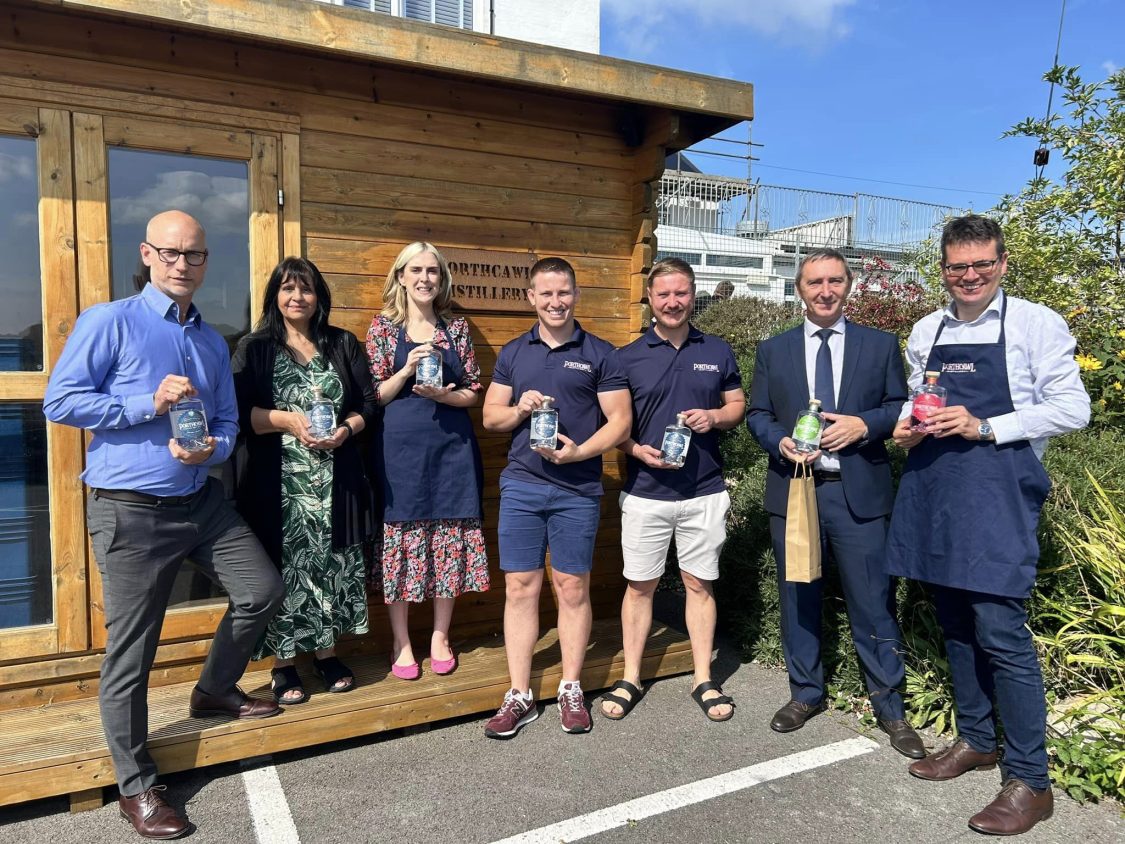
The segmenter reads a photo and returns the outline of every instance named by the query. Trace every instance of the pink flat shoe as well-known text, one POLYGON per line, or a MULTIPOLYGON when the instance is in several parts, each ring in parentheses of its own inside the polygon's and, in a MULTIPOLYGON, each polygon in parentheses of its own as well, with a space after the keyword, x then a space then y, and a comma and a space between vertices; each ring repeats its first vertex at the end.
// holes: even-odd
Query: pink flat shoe
POLYGON ((441 660, 431 657, 431 668, 433 672, 438 675, 447 675, 452 673, 456 668, 458 664, 456 655, 452 655, 450 659, 446 660, 441 660))
POLYGON ((418 679, 421 674, 421 666, 416 662, 406 665, 401 665, 395 664, 392 660, 391 671, 394 676, 400 679, 409 681, 418 679))

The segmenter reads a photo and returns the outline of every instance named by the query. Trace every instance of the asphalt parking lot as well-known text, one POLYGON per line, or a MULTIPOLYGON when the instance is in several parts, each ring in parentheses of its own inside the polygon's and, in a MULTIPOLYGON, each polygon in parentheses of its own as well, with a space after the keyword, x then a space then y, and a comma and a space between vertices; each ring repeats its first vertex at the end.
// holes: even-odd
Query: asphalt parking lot
MULTIPOLYGON (((967 842, 984 840, 966 827, 967 818, 986 804, 999 787, 999 772, 975 772, 948 783, 927 783, 906 775, 907 760, 895 753, 880 732, 866 728, 851 714, 827 711, 793 734, 779 735, 767 728, 771 714, 788 696, 784 671, 739 663, 728 649, 720 648, 715 675, 737 702, 735 718, 724 724, 709 724, 689 697, 690 677, 658 680, 627 720, 612 723, 596 714, 591 734, 563 734, 555 705, 541 703, 542 716, 510 741, 490 741, 483 736, 483 717, 462 719, 427 730, 408 730, 166 777, 169 801, 185 810, 195 826, 192 842, 481 842, 809 842, 967 842)), ((48 841, 54 844, 139 841, 112 802, 99 810, 71 815, 64 797, 0 809, 0 826, 7 841, 48 841)), ((1057 792, 1055 816, 1019 840, 1065 844, 1125 841, 1125 820, 1117 805, 1081 806, 1057 792)))

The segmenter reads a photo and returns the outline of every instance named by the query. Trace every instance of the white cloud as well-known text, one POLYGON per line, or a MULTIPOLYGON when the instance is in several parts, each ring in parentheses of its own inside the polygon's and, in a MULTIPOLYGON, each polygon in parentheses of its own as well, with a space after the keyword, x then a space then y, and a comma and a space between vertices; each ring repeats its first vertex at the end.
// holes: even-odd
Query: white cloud
POLYGON ((247 180, 233 177, 214 177, 198 171, 182 170, 160 173, 155 184, 136 196, 113 196, 111 203, 111 213, 114 220, 123 223, 144 224, 156 214, 171 209, 184 211, 199 220, 209 232, 217 235, 245 233, 248 219, 247 180))
POLYGON ((0 185, 10 181, 35 179, 35 167, 33 155, 21 156, 0 152, 0 185))
POLYGON ((1118 65, 1111 60, 1108 60, 1103 62, 1101 66, 1105 71, 1108 76, 1114 74, 1120 69, 1118 65))
POLYGON ((721 27, 727 31, 748 28, 761 34, 775 36, 790 33, 804 41, 810 36, 844 37, 851 29, 842 18, 842 11, 859 0, 648 0, 642 3, 635 0, 603 0, 603 10, 619 27, 619 36, 632 56, 649 56, 655 52, 663 38, 674 40, 679 29, 676 22, 690 17, 707 26, 721 27))

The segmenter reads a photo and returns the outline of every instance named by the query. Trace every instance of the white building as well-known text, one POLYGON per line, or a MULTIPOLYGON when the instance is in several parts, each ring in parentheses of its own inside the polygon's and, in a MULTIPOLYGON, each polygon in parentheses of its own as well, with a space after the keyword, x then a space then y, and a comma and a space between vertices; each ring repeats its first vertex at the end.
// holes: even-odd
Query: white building
POLYGON ((482 0, 317 0, 323 2, 452 26, 469 30, 568 49, 600 53, 600 0, 482 0))

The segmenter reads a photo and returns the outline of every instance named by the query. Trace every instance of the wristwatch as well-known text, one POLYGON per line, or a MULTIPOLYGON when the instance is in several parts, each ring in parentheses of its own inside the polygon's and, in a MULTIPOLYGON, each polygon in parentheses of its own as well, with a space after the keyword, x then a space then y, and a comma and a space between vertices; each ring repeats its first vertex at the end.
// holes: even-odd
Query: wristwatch
POLYGON ((981 440, 993 440, 993 430, 991 425, 987 419, 981 419, 978 428, 978 435, 981 440))

